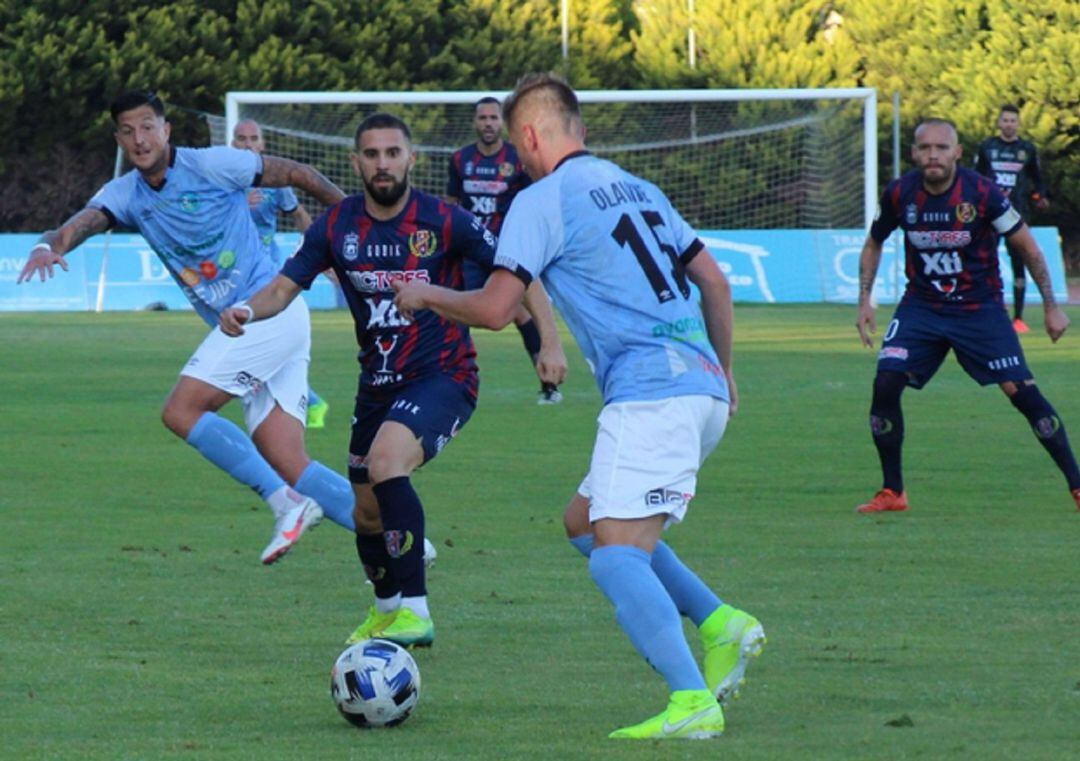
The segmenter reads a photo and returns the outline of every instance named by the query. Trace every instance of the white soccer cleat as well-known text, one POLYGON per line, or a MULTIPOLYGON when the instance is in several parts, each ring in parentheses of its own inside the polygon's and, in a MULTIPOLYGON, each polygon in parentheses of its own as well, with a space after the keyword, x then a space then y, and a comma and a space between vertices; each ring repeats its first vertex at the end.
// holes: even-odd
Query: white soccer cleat
POLYGON ((431 568, 433 565, 437 557, 437 552, 435 546, 425 536, 424 543, 423 561, 425 568, 431 568))
POLYGON ((265 565, 272 564, 289 552, 307 530, 319 524, 323 517, 323 512, 320 506, 312 499, 306 497, 278 518, 275 524, 274 536, 261 555, 261 562, 265 565))

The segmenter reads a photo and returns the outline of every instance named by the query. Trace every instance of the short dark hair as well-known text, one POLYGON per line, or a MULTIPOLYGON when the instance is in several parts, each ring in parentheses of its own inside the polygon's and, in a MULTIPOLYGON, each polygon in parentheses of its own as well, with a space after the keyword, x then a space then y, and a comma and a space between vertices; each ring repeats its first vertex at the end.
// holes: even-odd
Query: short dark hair
POLYGON ((474 105, 474 110, 482 105, 491 104, 499 105, 500 101, 493 96, 485 96, 476 101, 474 105))
POLYGON ((148 105, 158 117, 165 117, 165 105, 153 90, 143 90, 130 90, 123 93, 114 100, 110 107, 111 116, 114 123, 118 123, 119 116, 124 113, 148 105))
POLYGON ((404 121, 398 117, 385 112, 376 112, 363 119, 357 128, 354 137, 354 146, 359 147, 360 137, 364 132, 379 129, 396 129, 402 132, 408 141, 412 141, 411 131, 404 121))
POLYGON ((1002 105, 1000 109, 999 114, 1008 112, 1016 114, 1018 117, 1020 112, 1019 107, 1011 103, 1007 103, 1002 105))
POLYGON ((513 92, 507 97, 503 104, 503 118, 508 123, 512 122, 514 112, 522 99, 535 92, 542 91, 551 96, 567 129, 575 120, 580 125, 582 121, 579 101, 573 89, 565 78, 553 72, 546 73, 532 73, 522 76, 518 81, 513 92))
POLYGON ((948 126, 952 130, 954 134, 958 135, 958 130, 954 122, 948 119, 939 117, 926 117, 921 119, 920 119, 915 129, 915 134, 922 126, 930 126, 939 125, 948 126))

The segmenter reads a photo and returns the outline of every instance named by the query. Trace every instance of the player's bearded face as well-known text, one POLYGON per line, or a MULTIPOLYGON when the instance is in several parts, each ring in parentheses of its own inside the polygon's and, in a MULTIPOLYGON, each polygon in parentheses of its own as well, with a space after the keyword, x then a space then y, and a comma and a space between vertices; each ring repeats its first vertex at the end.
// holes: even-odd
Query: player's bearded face
POLYGON ((484 145, 493 145, 499 141, 502 129, 501 107, 497 104, 487 103, 477 107, 474 125, 478 136, 484 145))
POLYGON ((141 172, 147 173, 163 169, 167 165, 170 125, 163 117, 157 115, 149 105, 136 108, 119 114, 116 127, 115 136, 128 161, 141 172))
POLYGON ((1002 112, 998 120, 998 127, 1003 137, 1010 140, 1015 137, 1018 132, 1019 123, 1019 119, 1018 115, 1011 112, 1002 112))
POLYGON ((414 159, 410 143, 403 133, 395 128, 368 130, 361 135, 358 150, 352 157, 355 170, 362 180, 367 198, 382 206, 393 206, 404 196, 409 187, 409 181, 414 159))
POLYGON ((952 181, 961 152, 955 132, 945 124, 928 124, 919 128, 912 151, 912 158, 923 174, 925 181, 933 185, 948 184, 952 181))

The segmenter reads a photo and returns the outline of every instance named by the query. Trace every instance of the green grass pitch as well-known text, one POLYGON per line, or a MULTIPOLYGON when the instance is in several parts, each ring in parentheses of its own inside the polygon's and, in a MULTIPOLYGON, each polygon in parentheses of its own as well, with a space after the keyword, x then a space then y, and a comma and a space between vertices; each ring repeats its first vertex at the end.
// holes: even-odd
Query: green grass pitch
MULTIPOLYGON (((1022 419, 996 389, 977 388, 951 359, 926 390, 906 393, 908 514, 866 518, 852 512, 880 483, 866 421, 875 354, 858 346, 852 306, 737 307, 736 369, 742 405, 720 447, 705 466, 687 522, 668 533, 669 542, 725 599, 758 615, 770 638, 719 741, 613 746, 606 733, 660 711, 667 697, 663 683, 633 652, 581 559, 562 538, 561 511, 586 468, 599 398, 582 358, 573 347, 565 403, 542 408, 516 332, 477 333, 482 375, 480 408, 459 438, 415 478, 440 557, 428 580, 438 635, 434 649, 416 654, 424 680, 420 707, 402 727, 379 731, 355 730, 338 716, 328 695, 328 669, 370 602, 349 534, 326 522, 279 565, 264 569, 257 560, 272 526, 267 508, 160 426, 159 404, 205 329, 192 314, 0 314, 3 341, 0 458, 0 759, 583 759, 594 758, 871 759, 1065 759, 1080 749, 1080 522, 1063 480, 1022 419)), ((356 369, 351 319, 344 313, 315 313, 312 383, 331 403, 328 428, 308 436, 312 455, 343 471, 356 369)), ((1080 443, 1080 335, 1051 346, 1039 324, 1022 341, 1037 379, 1080 443)))

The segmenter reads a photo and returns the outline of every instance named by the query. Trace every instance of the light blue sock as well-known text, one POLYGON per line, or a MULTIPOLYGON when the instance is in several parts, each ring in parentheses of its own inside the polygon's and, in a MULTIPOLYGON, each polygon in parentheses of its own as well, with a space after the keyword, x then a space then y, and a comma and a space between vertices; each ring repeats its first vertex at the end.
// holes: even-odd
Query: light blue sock
POLYGON ((637 547, 622 545, 611 545, 593 549, 590 555, 589 567, 593 580, 615 606, 617 620, 638 651, 666 680, 671 691, 708 689, 684 636, 679 611, 650 566, 650 554, 637 547))
POLYGON ((309 406, 313 406, 318 404, 323 401, 313 388, 309 387, 308 392, 308 402, 309 406))
POLYGON ((696 626, 700 626, 707 617, 723 604, 720 599, 692 570, 687 567, 670 547, 661 541, 657 543, 652 556, 651 565, 654 572, 673 601, 680 613, 688 617, 696 626))
POLYGON ((205 412, 190 431, 186 441, 200 452, 205 458, 240 482, 250 487, 264 500, 286 484, 261 455, 250 438, 234 423, 211 412, 205 412))
MULTIPOLYGON (((682 615, 687 616, 698 627, 713 612, 724 603, 699 577, 680 560, 674 551, 662 541, 658 541, 652 556, 651 565, 654 572, 682 615)), ((587 559, 592 551, 594 541, 592 533, 568 539, 570 543, 587 559)))
POLYGON ((355 531, 355 524, 353 518, 354 493, 350 484, 346 478, 318 462, 311 461, 294 486, 298 492, 315 500, 322 508, 327 518, 350 531, 355 531))

